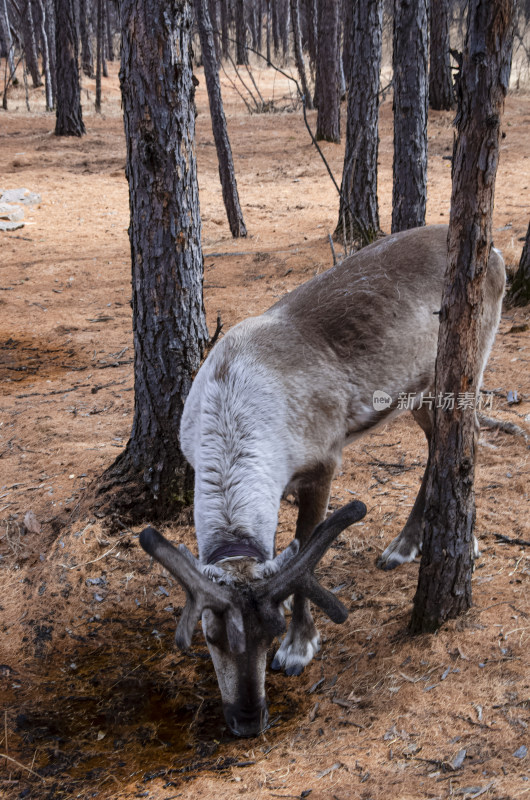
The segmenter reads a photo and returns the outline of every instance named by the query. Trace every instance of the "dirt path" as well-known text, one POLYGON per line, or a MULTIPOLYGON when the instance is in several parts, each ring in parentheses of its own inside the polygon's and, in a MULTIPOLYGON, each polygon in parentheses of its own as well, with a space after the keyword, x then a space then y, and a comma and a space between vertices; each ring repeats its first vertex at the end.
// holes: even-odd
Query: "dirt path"
MULTIPOLYGON (((483 552, 474 577, 474 610, 433 637, 408 638, 406 630, 417 577, 417 563, 388 574, 375 570, 374 560, 407 519, 427 456, 421 431, 406 417, 348 448, 333 488, 333 506, 359 496, 370 508, 365 521, 340 539, 325 558, 320 572, 353 612, 341 628, 322 618, 323 650, 300 678, 267 677, 273 727, 257 740, 234 741, 224 729, 215 678, 199 631, 189 656, 173 649, 174 614, 184 599, 173 583, 146 559, 133 530, 111 540, 96 517, 63 527, 61 521, 91 480, 112 462, 128 439, 133 405, 127 181, 116 68, 104 88, 104 114, 97 118, 84 103, 88 136, 74 142, 53 137, 53 119, 40 110, 27 114, 22 93, 0 117, 0 188, 26 187, 42 196, 40 204, 26 210, 26 227, 0 235, 0 581, 0 643, 1 751, 24 766, 0 759, 1 798, 231 798, 309 797, 313 800, 465 797, 512 798, 530 796, 529 736, 530 548, 499 543, 496 532, 530 541, 528 494, 529 454, 525 439, 484 430, 477 479, 477 526, 483 552), (38 519, 32 533, 22 523, 28 510, 38 519)), ((278 297, 332 264, 327 235, 334 228, 338 204, 333 187, 306 134, 300 112, 249 116, 233 91, 224 89, 243 211, 250 236, 241 242, 231 240, 223 210, 203 80, 199 70, 197 145, 205 259, 205 302, 211 331, 219 310, 226 327, 271 305, 278 297)), ((530 96, 521 93, 508 98, 497 187, 493 235, 509 267, 517 264, 530 215, 528 142, 530 96)), ((527 427, 530 404, 528 310, 505 311, 484 384, 494 394, 492 415, 527 427), (521 403, 508 405, 507 392, 517 390, 521 403)), ((451 115, 434 112, 429 124, 429 223, 449 221, 451 115)), ((390 228, 392 137, 391 100, 382 105, 379 196, 383 229, 390 228)), ((259 71, 260 87, 281 106, 288 103, 289 86, 268 70, 259 71)), ((281 510, 279 544, 285 546, 292 536, 296 509, 286 501, 281 510)), ((192 527, 172 525, 165 532, 193 548, 192 527)), ((343 148, 323 145, 336 177, 341 174, 343 148)), ((42 107, 42 97, 34 92, 33 107, 42 107)))

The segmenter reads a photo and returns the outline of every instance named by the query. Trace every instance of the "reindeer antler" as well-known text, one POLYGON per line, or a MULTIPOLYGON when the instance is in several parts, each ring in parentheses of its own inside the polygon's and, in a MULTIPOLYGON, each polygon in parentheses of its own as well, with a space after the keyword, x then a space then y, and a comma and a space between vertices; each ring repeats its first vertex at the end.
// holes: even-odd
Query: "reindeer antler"
POLYGON ((207 608, 219 614, 225 615, 227 635, 232 652, 237 653, 243 652, 245 645, 244 629, 241 611, 230 588, 214 583, 202 574, 197 561, 188 549, 183 545, 176 547, 154 528, 148 526, 140 535, 140 544, 146 552, 158 561, 173 575, 183 588, 186 594, 186 603, 178 623, 175 640, 178 647, 185 650, 190 647, 193 632, 202 614, 203 610, 207 608))
POLYGON ((331 544, 343 530, 364 517, 367 510, 365 504, 359 501, 354 501, 335 512, 326 520, 318 525, 313 532, 311 537, 295 559, 271 578, 264 582, 261 588, 254 591, 259 599, 258 607, 260 615, 270 629, 277 634, 281 633, 285 627, 282 614, 279 610, 279 603, 294 592, 307 597, 325 612, 333 622, 340 623, 344 622, 348 615, 348 610, 332 593, 320 585, 313 574, 313 570, 331 544))

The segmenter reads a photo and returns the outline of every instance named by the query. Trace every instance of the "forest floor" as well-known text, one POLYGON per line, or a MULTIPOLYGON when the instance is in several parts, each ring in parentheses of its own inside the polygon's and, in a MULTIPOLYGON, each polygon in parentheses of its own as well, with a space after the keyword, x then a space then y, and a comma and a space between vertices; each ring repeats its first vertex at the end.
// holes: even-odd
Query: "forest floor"
MULTIPOLYGON (((43 111, 41 90, 31 90, 32 113, 26 111, 22 87, 10 94, 10 111, 0 113, 0 185, 4 190, 24 187, 42 196, 39 205, 26 208, 26 226, 0 236, 0 583, 0 797, 5 798, 152 798, 309 798, 317 799, 530 798, 530 547, 499 541, 497 534, 530 541, 528 444, 524 437, 483 429, 477 467, 477 530, 482 553, 473 578, 474 607, 433 636, 409 637, 407 629, 418 572, 417 561, 389 573, 376 570, 375 559, 404 523, 418 489, 426 459, 425 437, 408 414, 347 448, 331 494, 334 508, 357 496, 369 506, 365 521, 345 532, 324 558, 320 571, 325 584, 336 587, 352 614, 341 627, 318 615, 323 642, 320 654, 298 679, 268 672, 267 685, 273 725, 259 738, 237 741, 225 730, 214 671, 199 629, 188 655, 174 649, 173 634, 183 594, 138 546, 138 529, 111 538, 97 517, 65 522, 91 481, 110 465, 128 440, 133 407, 128 188, 124 174, 125 150, 116 65, 103 88, 103 115, 92 113, 94 84, 86 80, 83 98, 87 135, 80 140, 54 137, 54 117, 43 111)), ((205 303, 211 332, 219 311, 226 328, 267 308, 283 294, 332 264, 328 235, 335 227, 339 200, 305 128, 300 111, 250 115, 223 75, 226 108, 241 200, 249 237, 232 241, 225 218, 202 73, 199 69, 197 146, 205 260, 205 303)), ((494 216, 494 239, 512 270, 517 263, 530 216, 530 94, 514 93, 507 99, 494 216)), ((506 309, 483 383, 495 398, 489 415, 529 429, 530 399, 528 309, 506 309), (518 391, 519 404, 508 404, 508 392, 518 391)), ((427 223, 449 221, 452 113, 430 113, 427 223)), ((381 108, 379 197, 383 230, 391 228, 392 104, 388 96, 381 108)), ((288 83, 271 70, 256 70, 261 92, 279 108, 290 104, 288 83)), ((292 538, 296 509, 286 500, 281 508, 278 538, 281 548, 292 538)), ((194 548, 194 528, 175 524, 165 526, 165 534, 194 548)), ((322 145, 337 179, 342 171, 343 145, 322 145)))

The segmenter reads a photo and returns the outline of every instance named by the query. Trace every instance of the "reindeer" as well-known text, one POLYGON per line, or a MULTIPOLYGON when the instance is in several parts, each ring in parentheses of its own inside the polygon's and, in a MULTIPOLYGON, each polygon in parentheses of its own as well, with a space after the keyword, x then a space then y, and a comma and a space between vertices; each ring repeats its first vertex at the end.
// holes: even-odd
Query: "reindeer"
MULTIPOLYGON (((291 623, 270 666, 298 676, 319 649, 319 635, 310 612, 310 600, 338 624, 345 620, 348 612, 338 599, 318 583, 312 571, 338 534, 367 513, 363 503, 353 502, 326 518, 331 483, 345 445, 400 414, 399 393, 417 397, 410 410, 430 442, 434 413, 419 401, 423 392, 433 394, 440 306, 447 259, 447 226, 438 225, 401 232, 377 241, 287 294, 262 315, 242 321, 216 344, 197 374, 185 404, 179 435, 183 452, 195 470, 195 523, 199 554, 197 559, 182 545, 175 547, 151 527, 141 533, 140 544, 178 580, 188 597, 177 628, 176 645, 187 650, 199 617, 216 672, 227 723, 234 735, 254 736, 266 727, 268 718, 265 690, 266 656, 273 639, 285 631, 283 601, 293 595, 291 623), (281 497, 292 490, 297 492, 299 507, 294 541, 282 552, 275 554, 275 537, 281 497), (381 396, 390 398, 381 408, 373 400, 381 396)), ((489 259, 482 313, 480 346, 477 354, 480 382, 498 325, 505 282, 504 261, 493 248, 489 259)), ((414 559, 420 550, 426 476, 404 528, 383 552, 377 565, 386 570, 414 559)))

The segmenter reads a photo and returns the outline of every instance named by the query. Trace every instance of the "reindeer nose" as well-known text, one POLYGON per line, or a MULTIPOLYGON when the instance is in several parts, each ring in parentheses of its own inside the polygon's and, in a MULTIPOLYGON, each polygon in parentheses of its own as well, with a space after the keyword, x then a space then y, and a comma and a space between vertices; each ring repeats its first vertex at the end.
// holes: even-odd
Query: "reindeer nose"
POLYGON ((249 708, 240 708, 236 704, 224 706, 224 713, 225 719, 232 733, 237 736, 242 737, 250 737, 255 736, 262 732, 267 726, 269 717, 267 708, 265 703, 249 708))

